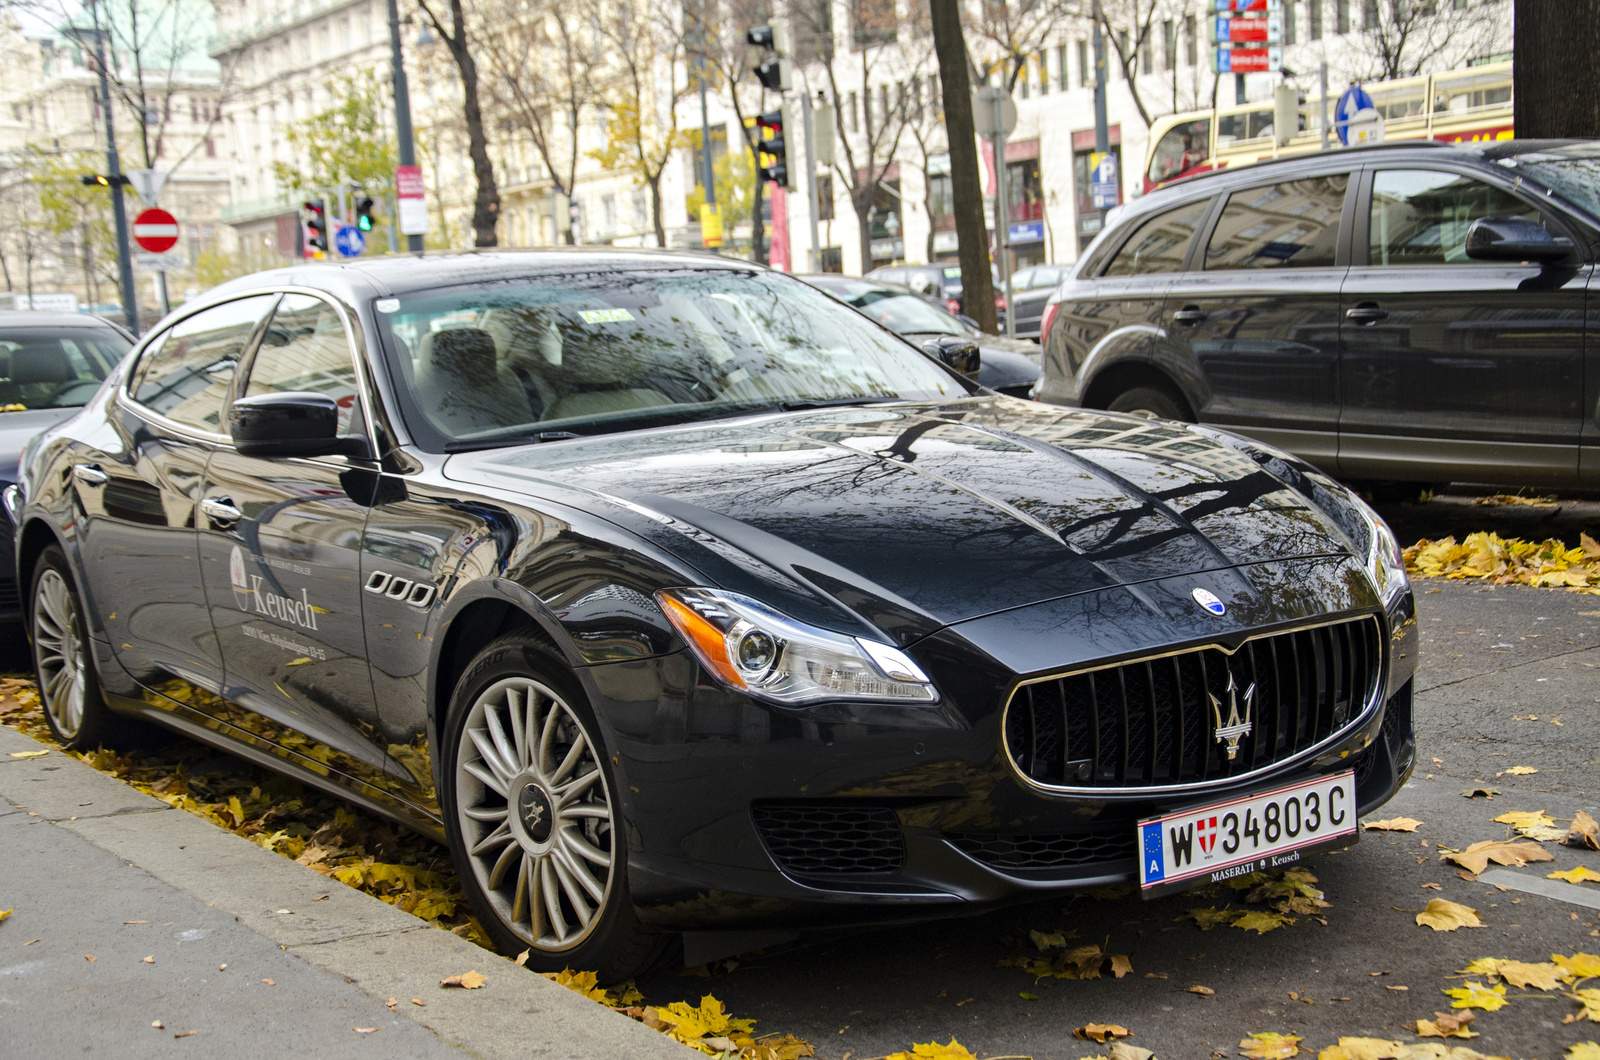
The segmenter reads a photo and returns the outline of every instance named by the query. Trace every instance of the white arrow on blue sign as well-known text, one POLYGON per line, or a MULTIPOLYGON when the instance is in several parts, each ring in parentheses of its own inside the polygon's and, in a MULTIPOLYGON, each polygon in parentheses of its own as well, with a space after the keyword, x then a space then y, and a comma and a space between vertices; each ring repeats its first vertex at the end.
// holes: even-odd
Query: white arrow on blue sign
POLYGON ((335 248, 342 257, 353 257, 361 255, 365 248, 365 238, 360 229, 352 225, 342 225, 337 230, 335 236, 335 248))
POLYGON ((1359 85, 1352 85, 1339 99, 1335 109, 1335 128, 1342 143, 1349 145, 1349 128, 1351 124, 1362 120, 1365 116, 1357 117, 1364 111, 1372 112, 1371 117, 1376 117, 1374 98, 1359 85))

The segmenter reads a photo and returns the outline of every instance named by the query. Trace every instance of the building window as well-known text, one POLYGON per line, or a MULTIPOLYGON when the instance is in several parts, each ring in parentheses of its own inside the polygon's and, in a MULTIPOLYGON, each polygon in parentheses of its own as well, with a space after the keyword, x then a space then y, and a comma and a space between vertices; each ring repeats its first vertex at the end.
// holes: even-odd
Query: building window
POLYGON ((1288 46, 1297 43, 1297 29, 1296 20, 1298 4, 1292 0, 1284 5, 1283 14, 1283 43, 1288 46))
POLYGON ((1378 0, 1363 0, 1363 28, 1367 30, 1373 30, 1378 28, 1380 17, 1378 0))
POLYGON ((1123 78, 1127 77, 1128 67, 1120 58, 1130 55, 1129 43, 1130 39, 1128 31, 1120 30, 1117 35, 1119 76, 1123 78))
POLYGON ((1149 75, 1154 71, 1153 41, 1147 35, 1139 46, 1140 74, 1149 75))
POLYGON ((1039 95, 1046 95, 1049 91, 1049 84, 1048 53, 1042 50, 1036 56, 1038 84, 1039 95))
POLYGON ((1088 41, 1080 39, 1077 43, 1079 78, 1079 86, 1088 86, 1092 84, 1092 76, 1088 41))
POLYGON ((1199 63, 1198 48, 1197 21, 1195 16, 1191 14, 1184 16, 1185 59, 1186 65, 1193 67, 1199 63))
POLYGON ((1308 11, 1308 36, 1310 40, 1318 40, 1322 38, 1323 30, 1323 0, 1309 0, 1308 11))
POLYGON ((853 48, 858 49, 896 42, 896 22, 893 0, 851 0, 851 27, 853 48))
POLYGON ((1336 30, 1340 34, 1347 34, 1351 31, 1350 0, 1335 0, 1336 30))
POLYGON ((867 86, 861 91, 862 103, 862 126, 867 136, 871 138, 874 119, 874 112, 871 86, 867 86))
POLYGON ((832 174, 817 175, 818 213, 818 221, 831 221, 835 218, 832 174))
POLYGON ((208 137, 204 139, 204 148, 206 157, 211 158, 216 158, 216 151, 215 142, 213 138, 208 137))
POLYGON ((849 131, 854 132, 859 131, 858 97, 856 92, 850 92, 847 98, 846 118, 848 123, 849 131))
POLYGON ((1067 46, 1063 44, 1057 47, 1058 81, 1058 89, 1066 92, 1070 86, 1068 56, 1067 46))
POLYGON ((1163 24, 1163 41, 1164 45, 1163 58, 1163 71, 1173 71, 1177 64, 1177 25, 1174 20, 1168 19, 1163 24))

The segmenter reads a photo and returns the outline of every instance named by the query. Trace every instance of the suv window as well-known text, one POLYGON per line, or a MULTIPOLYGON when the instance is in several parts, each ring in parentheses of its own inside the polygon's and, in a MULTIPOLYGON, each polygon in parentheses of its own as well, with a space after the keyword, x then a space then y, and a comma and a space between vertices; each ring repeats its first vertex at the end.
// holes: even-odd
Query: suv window
POLYGON ((216 433, 225 433, 221 423, 222 403, 246 344, 277 295, 260 295, 225 303, 186 318, 158 337, 142 355, 130 388, 133 398, 150 409, 180 423, 216 433))
POLYGON ((1369 248, 1371 265, 1425 265, 1469 263, 1464 248, 1466 233, 1473 221, 1488 216, 1517 216, 1540 220, 1537 208, 1490 184, 1460 174, 1418 170, 1385 170, 1375 173, 1369 227, 1369 248))
POLYGON ((1208 243, 1204 264, 1205 270, 1326 267, 1334 265, 1341 213, 1349 180, 1347 173, 1255 187, 1232 193, 1208 243))
POLYGON ((131 345, 111 327, 83 328, 11 328, 0 333, 0 412, 42 408, 63 408, 83 405, 95 394, 106 375, 131 345))
POLYGON ((257 354, 251 364, 243 397, 280 392, 307 392, 323 394, 334 399, 340 408, 340 433, 346 432, 357 401, 357 382, 353 358, 340 315, 328 302, 305 294, 287 294, 280 303, 262 337, 257 354))
POLYGON ((1102 275, 1119 276, 1175 272, 1181 269, 1190 243, 1210 204, 1210 200, 1203 200, 1156 215, 1140 225, 1118 251, 1102 275))

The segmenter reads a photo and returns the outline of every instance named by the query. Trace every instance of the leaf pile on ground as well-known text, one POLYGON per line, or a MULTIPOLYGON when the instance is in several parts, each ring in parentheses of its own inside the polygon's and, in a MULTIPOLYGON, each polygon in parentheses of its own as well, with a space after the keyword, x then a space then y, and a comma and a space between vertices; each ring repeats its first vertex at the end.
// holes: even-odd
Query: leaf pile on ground
POLYGON ((1107 953, 1097 944, 1067 946, 1068 941, 1074 937, 1074 932, 1046 933, 1032 930, 1030 936, 1039 956, 1018 956, 998 961, 999 966, 1020 966, 1038 982, 1045 978, 1083 980, 1099 978, 1106 973, 1120 980, 1134 971, 1128 955, 1107 953))
POLYGON ((1583 532, 1578 548, 1568 548, 1559 538, 1535 542, 1515 538, 1505 539, 1492 532, 1475 532, 1459 544, 1453 536, 1437 540, 1422 539, 1403 551, 1408 572, 1417 576, 1462 579, 1487 579, 1496 584, 1520 583, 1531 586, 1563 588, 1600 595, 1600 542, 1583 532))
MULTIPOLYGON (((1528 962, 1492 957, 1477 958, 1461 971, 1460 976, 1476 976, 1459 987, 1443 989, 1443 993, 1452 998, 1451 1009, 1495 1012, 1522 997, 1550 999, 1563 996, 1578 1002, 1580 1010, 1566 1014, 1562 1022, 1570 1024, 1585 1020, 1600 1023, 1600 989, 1584 986, 1586 982, 1600 975, 1600 956, 1580 952, 1567 956, 1553 953, 1548 962, 1528 962), (1508 994, 1508 986, 1524 992, 1520 994, 1508 994)), ((1419 1036, 1475 1038, 1476 1033, 1465 1028, 1470 1012, 1449 1026, 1446 1014, 1436 1013, 1437 1021, 1418 1020, 1419 1036)))
POLYGON ((1325 919, 1317 914, 1332 906, 1317 886, 1317 877, 1306 868, 1291 868, 1270 873, 1254 872, 1195 890, 1195 895, 1218 895, 1227 890, 1242 894, 1244 902, 1269 907, 1265 909, 1234 908, 1229 905, 1191 908, 1179 921, 1192 920, 1204 931, 1223 924, 1262 934, 1296 922, 1298 916, 1307 916, 1325 924, 1325 919))
MULTIPOLYGON (((620 1011, 700 1052, 728 1060, 797 1060, 815 1055, 813 1047, 808 1043, 791 1035, 755 1037, 752 1033, 756 1020, 736 1018, 727 1013, 720 1000, 711 995, 704 995, 698 1007, 682 1001, 663 1006, 611 1005, 620 1011)), ((627 990, 622 999, 639 1000, 637 991, 627 990)), ((578 984, 575 978, 565 984, 577 990, 578 984)), ((593 973, 580 973, 587 976, 592 987, 593 973)))

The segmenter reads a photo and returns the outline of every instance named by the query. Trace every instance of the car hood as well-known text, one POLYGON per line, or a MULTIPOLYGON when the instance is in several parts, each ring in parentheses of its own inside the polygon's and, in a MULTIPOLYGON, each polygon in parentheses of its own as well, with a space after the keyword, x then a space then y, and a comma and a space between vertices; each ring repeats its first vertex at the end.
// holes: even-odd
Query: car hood
POLYGON ((27 444, 40 433, 74 415, 79 411, 77 407, 0 412, 0 483, 8 484, 16 480, 19 460, 27 444))
POLYGON ((1327 514, 1246 452, 1209 432, 1169 422, 1042 405, 996 395, 939 404, 913 403, 772 414, 680 427, 459 454, 445 464, 447 478, 581 507, 625 526, 700 570, 713 585, 762 597, 804 619, 838 621, 838 606, 905 641, 965 619, 1102 588, 1298 556, 1350 554, 1351 546, 1327 514))

